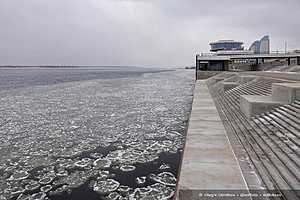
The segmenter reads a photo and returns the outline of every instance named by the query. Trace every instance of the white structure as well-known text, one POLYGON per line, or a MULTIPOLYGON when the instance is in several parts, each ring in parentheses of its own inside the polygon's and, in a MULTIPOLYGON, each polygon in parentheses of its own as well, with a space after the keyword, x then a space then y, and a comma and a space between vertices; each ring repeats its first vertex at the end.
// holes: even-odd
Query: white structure
POLYGON ((250 55, 254 54, 254 51, 248 50, 227 50, 229 51, 223 50, 219 50, 221 51, 217 51, 216 54, 218 56, 224 56, 239 55, 250 55))

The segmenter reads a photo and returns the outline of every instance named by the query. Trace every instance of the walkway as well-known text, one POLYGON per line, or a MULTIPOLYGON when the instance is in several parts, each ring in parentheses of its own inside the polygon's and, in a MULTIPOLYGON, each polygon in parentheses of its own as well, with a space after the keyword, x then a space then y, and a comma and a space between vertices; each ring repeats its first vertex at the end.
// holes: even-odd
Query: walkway
POLYGON ((197 80, 194 93, 194 99, 187 135, 184 151, 181 172, 179 182, 179 189, 178 196, 179 200, 201 199, 198 194, 201 192, 216 190, 248 190, 240 169, 226 134, 224 127, 207 86, 204 80, 197 80))

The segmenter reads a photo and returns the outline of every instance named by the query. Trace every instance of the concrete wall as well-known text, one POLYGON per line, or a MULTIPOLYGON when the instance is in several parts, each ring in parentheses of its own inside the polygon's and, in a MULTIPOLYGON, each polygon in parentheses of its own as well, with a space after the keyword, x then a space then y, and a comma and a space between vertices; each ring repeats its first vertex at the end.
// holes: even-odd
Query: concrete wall
POLYGON ((207 79, 220 73, 225 72, 223 71, 202 71, 198 70, 196 74, 197 74, 197 75, 196 79, 198 80, 207 79))

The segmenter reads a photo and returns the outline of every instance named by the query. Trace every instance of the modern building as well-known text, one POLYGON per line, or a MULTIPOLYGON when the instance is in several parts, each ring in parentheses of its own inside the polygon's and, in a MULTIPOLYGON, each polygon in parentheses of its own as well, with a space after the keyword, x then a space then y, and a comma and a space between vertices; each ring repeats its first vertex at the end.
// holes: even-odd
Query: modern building
POLYGON ((260 41, 257 40, 253 42, 249 49, 249 50, 254 52, 255 54, 259 54, 260 50, 260 41))
POLYGON ((257 41, 253 42, 249 49, 250 51, 254 51, 255 54, 269 54, 270 52, 270 40, 268 35, 264 36, 261 40, 255 40, 257 41))
POLYGON ((270 52, 270 43, 269 36, 264 36, 260 41, 260 53, 263 54, 269 54, 270 52))
POLYGON ((300 49, 297 49, 292 52, 296 53, 300 53, 300 49))
POLYGON ((282 65, 285 63, 288 65, 293 65, 293 63, 300 65, 300 53, 286 54, 270 53, 270 41, 269 36, 266 35, 260 40, 255 41, 250 47, 249 50, 244 50, 243 46, 243 42, 239 42, 232 40, 218 40, 220 41, 210 43, 212 53, 201 53, 196 56, 196 69, 200 71, 226 71, 230 70, 241 71, 253 71, 260 69, 265 66, 270 66, 277 65, 282 65))
POLYGON ((245 48, 241 45, 243 45, 243 42, 236 41, 232 40, 218 40, 220 41, 212 42, 210 43, 211 49, 210 51, 215 52, 223 50, 229 51, 232 50, 242 50, 245 48))

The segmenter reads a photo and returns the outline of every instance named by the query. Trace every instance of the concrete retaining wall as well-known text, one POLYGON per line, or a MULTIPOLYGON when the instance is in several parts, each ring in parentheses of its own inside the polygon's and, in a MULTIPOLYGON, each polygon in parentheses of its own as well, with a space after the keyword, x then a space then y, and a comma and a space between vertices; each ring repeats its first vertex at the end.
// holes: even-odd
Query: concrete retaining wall
POLYGON ((200 80, 207 79, 220 73, 225 72, 223 71, 202 71, 198 70, 196 74, 197 74, 197 80, 200 80))

